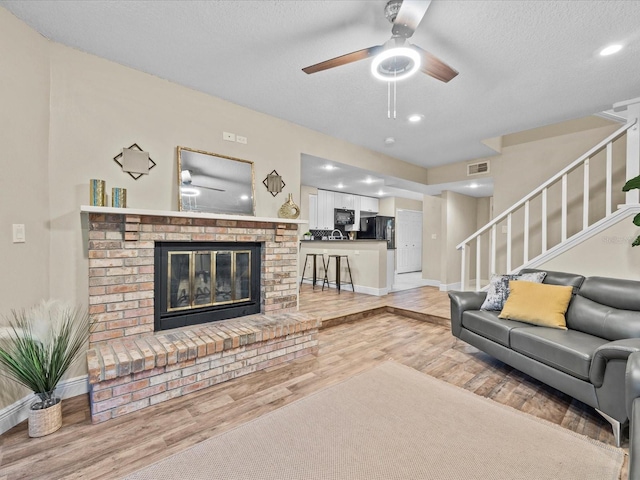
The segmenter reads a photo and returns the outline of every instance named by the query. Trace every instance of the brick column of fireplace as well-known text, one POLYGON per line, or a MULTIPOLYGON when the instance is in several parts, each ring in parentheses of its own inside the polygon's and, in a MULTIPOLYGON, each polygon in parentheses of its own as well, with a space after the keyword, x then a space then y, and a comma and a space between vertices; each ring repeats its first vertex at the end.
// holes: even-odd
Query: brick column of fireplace
POLYGON ((90 313, 97 326, 90 338, 90 344, 128 337, 138 337, 154 333, 154 249, 156 241, 221 242, 262 242, 261 303, 261 313, 270 314, 291 312, 297 310, 297 223, 253 220, 227 220, 208 218, 192 218, 177 216, 163 216, 89 213, 89 297, 90 313))

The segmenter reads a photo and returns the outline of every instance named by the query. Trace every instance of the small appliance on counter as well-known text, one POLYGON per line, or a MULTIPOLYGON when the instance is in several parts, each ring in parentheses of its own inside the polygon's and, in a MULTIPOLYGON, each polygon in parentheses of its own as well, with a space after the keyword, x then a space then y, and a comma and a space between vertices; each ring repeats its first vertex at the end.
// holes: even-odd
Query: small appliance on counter
POLYGON ((362 218, 360 219, 360 230, 358 234, 358 239, 366 239, 387 240, 387 249, 395 249, 395 217, 379 216, 362 218))

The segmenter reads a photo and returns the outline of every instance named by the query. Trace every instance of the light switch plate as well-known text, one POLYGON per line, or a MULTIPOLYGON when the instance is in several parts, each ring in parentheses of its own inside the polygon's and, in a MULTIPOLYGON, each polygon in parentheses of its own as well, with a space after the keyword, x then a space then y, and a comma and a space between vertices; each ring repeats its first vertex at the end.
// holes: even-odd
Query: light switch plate
POLYGON ((13 229, 13 243, 25 243, 26 241, 26 236, 25 225, 23 224, 14 224, 12 225, 13 229))

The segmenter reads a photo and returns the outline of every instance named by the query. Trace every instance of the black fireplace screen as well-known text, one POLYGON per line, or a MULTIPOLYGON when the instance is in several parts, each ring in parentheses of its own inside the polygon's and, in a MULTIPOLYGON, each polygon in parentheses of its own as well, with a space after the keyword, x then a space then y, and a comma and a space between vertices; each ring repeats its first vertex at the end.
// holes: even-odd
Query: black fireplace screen
POLYGON ((178 243, 158 242, 156 246, 156 277, 155 292, 156 330, 212 321, 259 312, 260 244, 195 243, 191 242, 178 243))

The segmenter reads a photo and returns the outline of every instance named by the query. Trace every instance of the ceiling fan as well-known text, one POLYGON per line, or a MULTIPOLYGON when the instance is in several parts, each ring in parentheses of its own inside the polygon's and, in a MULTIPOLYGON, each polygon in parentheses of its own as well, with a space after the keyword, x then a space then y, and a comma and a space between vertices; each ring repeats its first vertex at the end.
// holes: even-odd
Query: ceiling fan
POLYGON ((189 188, 193 187, 211 190, 214 191, 225 192, 226 190, 213 187, 209 187, 202 185, 194 184, 192 180, 192 170, 182 170, 181 175, 182 186, 183 190, 185 187, 189 188))
POLYGON ((458 72, 430 53, 415 45, 409 43, 407 39, 411 37, 427 11, 431 0, 389 0, 384 9, 386 18, 393 24, 391 37, 385 44, 374 46, 353 52, 306 67, 302 69, 305 73, 310 74, 351 63, 375 56, 372 66, 372 74, 377 78, 391 82, 406 78, 414 73, 419 69, 424 73, 446 83, 458 75, 458 72))

